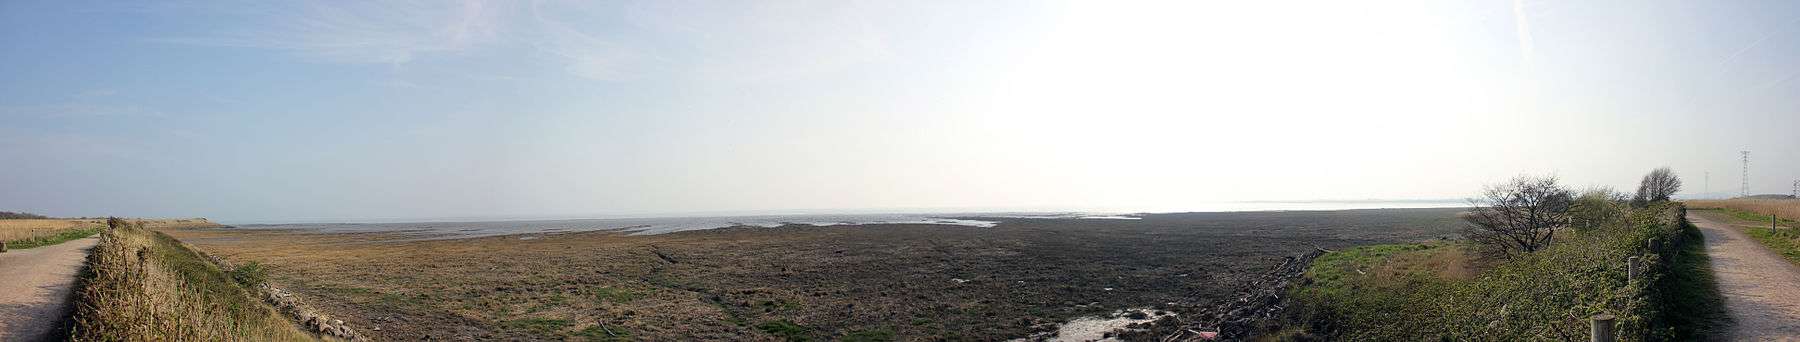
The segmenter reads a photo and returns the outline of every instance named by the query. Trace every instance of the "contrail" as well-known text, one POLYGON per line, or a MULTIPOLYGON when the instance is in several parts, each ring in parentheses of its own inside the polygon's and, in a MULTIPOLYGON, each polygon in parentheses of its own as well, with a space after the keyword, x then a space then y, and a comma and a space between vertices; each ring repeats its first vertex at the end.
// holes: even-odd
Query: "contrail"
POLYGON ((1522 59, 1528 66, 1532 61, 1532 56, 1534 53, 1534 46, 1529 25, 1529 21, 1526 13, 1524 0, 1515 0, 1513 10, 1518 42, 1522 59))
POLYGON ((1743 54, 1759 46, 1765 41, 1772 37, 1785 31, 1786 27, 1800 20, 1800 17, 1796 17, 1782 23, 1765 33, 1760 37, 1742 48, 1737 50, 1726 58, 1719 62, 1719 67, 1722 72, 1729 68, 1733 62, 1743 54))

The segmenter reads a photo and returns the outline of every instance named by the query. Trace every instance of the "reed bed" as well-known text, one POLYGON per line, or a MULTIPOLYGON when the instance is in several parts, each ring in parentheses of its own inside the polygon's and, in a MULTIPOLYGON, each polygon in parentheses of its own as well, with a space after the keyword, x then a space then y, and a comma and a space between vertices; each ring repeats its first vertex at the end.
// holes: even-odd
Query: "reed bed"
POLYGON ((172 237, 145 229, 142 221, 102 232, 100 242, 93 250, 76 293, 75 311, 69 336, 71 341, 317 341, 318 337, 304 331, 258 299, 248 287, 235 281, 230 275, 172 237))
POLYGON ((1730 209, 1749 212, 1764 215, 1774 215, 1787 219, 1800 219, 1800 200, 1790 199, 1731 199, 1727 200, 1690 200, 1684 201, 1692 209, 1730 209))
POLYGON ((55 239, 60 235, 68 234, 72 232, 84 230, 88 233, 79 236, 84 237, 92 234, 105 226, 105 219, 0 219, 0 241, 8 242, 9 248, 16 249, 39 245, 45 245, 41 242, 55 239))

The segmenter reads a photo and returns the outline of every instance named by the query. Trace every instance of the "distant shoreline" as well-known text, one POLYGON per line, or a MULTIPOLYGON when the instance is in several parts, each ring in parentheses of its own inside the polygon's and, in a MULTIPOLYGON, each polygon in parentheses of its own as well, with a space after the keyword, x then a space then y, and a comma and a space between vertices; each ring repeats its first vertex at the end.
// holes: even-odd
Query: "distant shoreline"
POLYGON ((1121 214, 1117 213, 1067 212, 1026 213, 1013 212, 991 213, 917 214, 847 214, 781 215, 686 217, 486 221, 439 221, 417 222, 245 224, 233 226, 240 229, 265 230, 288 230, 324 233, 395 233, 413 235, 426 239, 452 239, 529 234, 585 232, 616 232, 634 235, 655 235, 680 232, 738 227, 756 227, 767 228, 801 226, 818 226, 940 225, 988 228, 1011 221, 1030 220, 1135 220, 1147 217, 1247 213, 1279 213, 1338 212, 1376 210, 1419 210, 1457 208, 1462 206, 1416 207, 1382 207, 1368 208, 1273 208, 1262 210, 1232 210, 1121 214))

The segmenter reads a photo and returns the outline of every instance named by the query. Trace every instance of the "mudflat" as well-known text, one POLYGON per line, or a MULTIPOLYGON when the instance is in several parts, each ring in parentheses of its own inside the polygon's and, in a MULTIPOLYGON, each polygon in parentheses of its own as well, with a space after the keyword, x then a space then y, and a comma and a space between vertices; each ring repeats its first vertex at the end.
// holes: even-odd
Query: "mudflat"
POLYGON ((1445 238, 1455 234, 1457 209, 1381 209, 1375 210, 1152 214, 1133 220, 996 218, 996 227, 897 224, 844 226, 737 227, 640 236, 607 231, 516 235, 458 239, 422 239, 403 233, 340 233, 222 228, 168 230, 171 235, 238 264, 255 261, 267 268, 271 282, 291 291, 379 340, 605 339, 618 338, 665 340, 722 339, 750 340, 811 339, 1008 339, 1056 330, 1058 324, 1080 317, 1104 316, 1128 309, 1164 310, 1179 317, 1226 299, 1287 257, 1315 249, 1445 238))

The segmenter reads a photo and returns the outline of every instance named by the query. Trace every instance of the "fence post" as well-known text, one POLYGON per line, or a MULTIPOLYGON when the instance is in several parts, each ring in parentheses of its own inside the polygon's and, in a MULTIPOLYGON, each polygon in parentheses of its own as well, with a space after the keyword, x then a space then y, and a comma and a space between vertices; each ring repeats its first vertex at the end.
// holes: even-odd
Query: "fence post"
POLYGON ((1591 342, 1615 342, 1617 339, 1614 328, 1615 326, 1615 316, 1608 314, 1601 314, 1592 317, 1591 324, 1591 342))
POLYGON ((1640 277, 1641 269, 1639 256, 1630 256, 1628 259, 1628 281, 1636 280, 1640 277))

